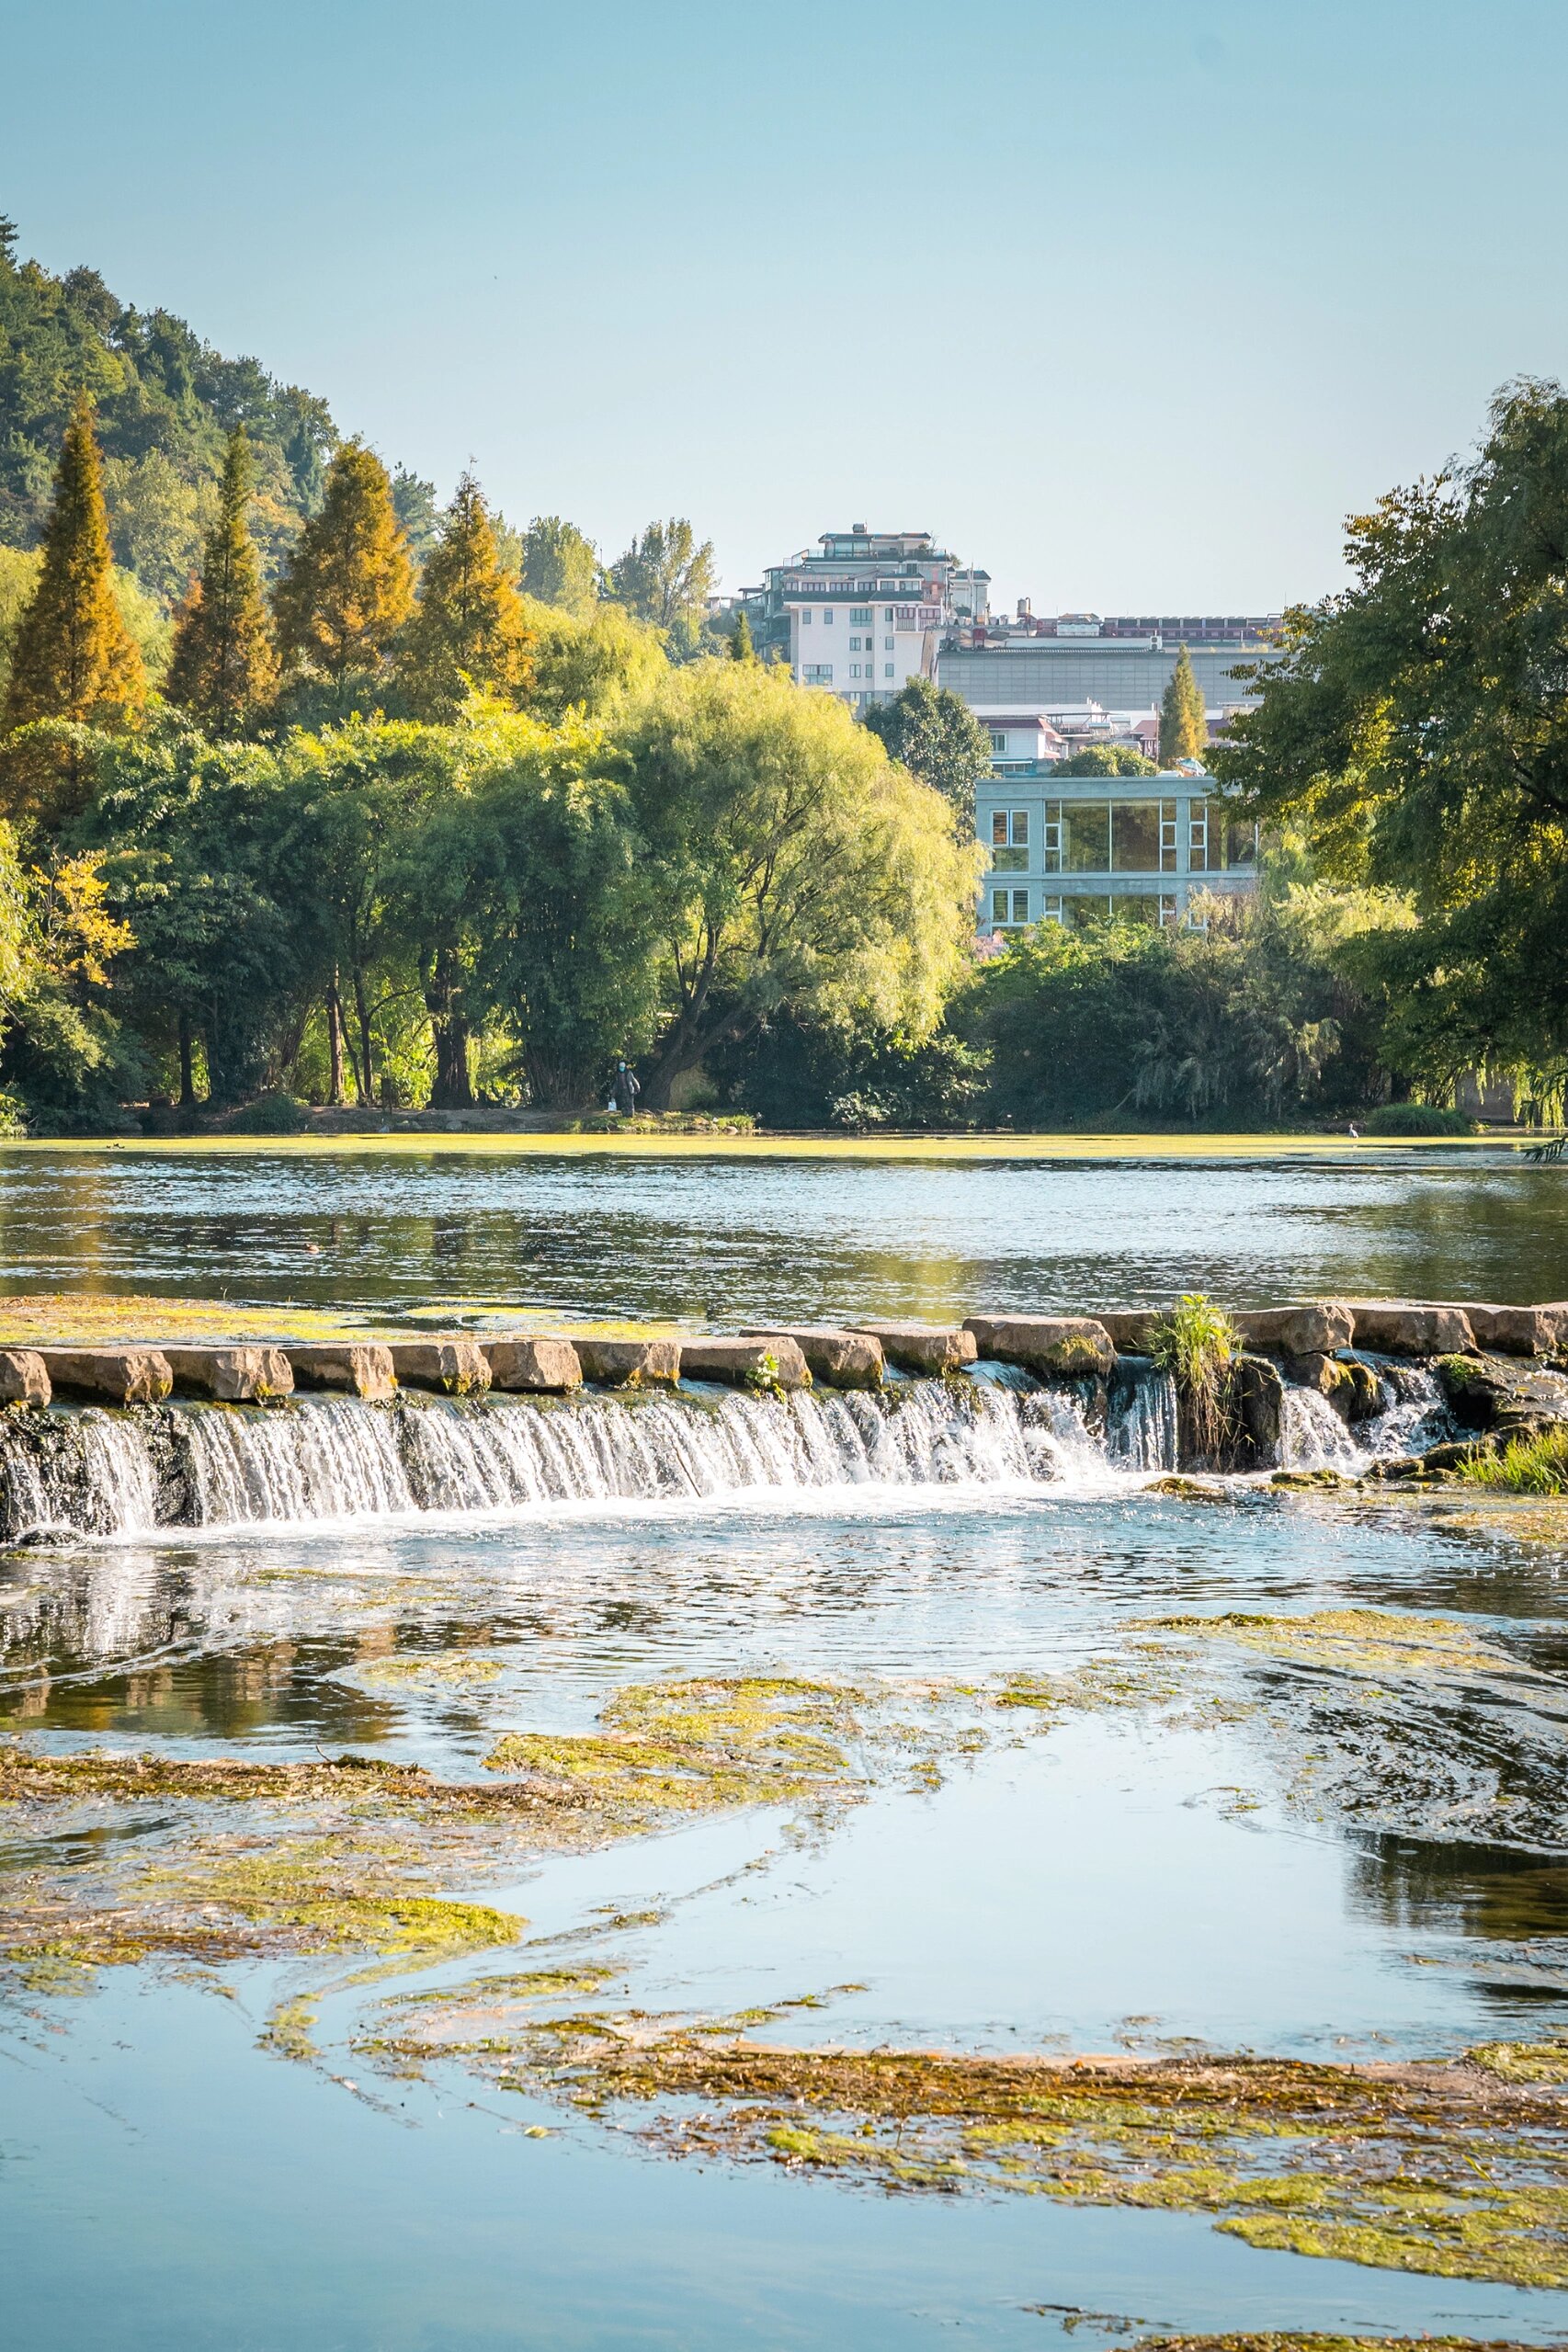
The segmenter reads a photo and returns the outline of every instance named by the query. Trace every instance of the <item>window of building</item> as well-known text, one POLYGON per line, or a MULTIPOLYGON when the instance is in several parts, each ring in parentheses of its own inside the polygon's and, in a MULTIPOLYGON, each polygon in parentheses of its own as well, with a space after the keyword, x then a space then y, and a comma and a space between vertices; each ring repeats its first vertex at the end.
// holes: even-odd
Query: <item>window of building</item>
POLYGON ((809 625, 812 619, 812 612, 807 608, 800 612, 799 618, 801 625, 809 625))
POLYGON ((824 607, 822 617, 824 625, 830 625, 834 622, 835 617, 834 608, 824 607))
POLYGON ((895 638, 892 635, 885 635, 884 640, 884 651, 890 653, 895 651, 895 638))
POLYGON ((1160 871, 1174 872, 1177 870, 1177 803, 1173 801, 1163 801, 1160 805, 1160 871))
POLYGON ((1005 889, 994 889, 992 892, 992 912, 994 923, 1005 925, 1008 920, 1010 892, 1005 889))
POLYGON ((994 846, 1027 846, 1029 836, 1029 811, 997 809, 993 811, 991 839, 994 846))
POLYGON ((872 615, 869 608, 855 608, 850 610, 849 616, 850 625, 864 627, 871 624, 872 615))
POLYGON ((1071 927, 1084 928, 1094 923, 1106 920, 1111 913, 1113 903, 1108 894, 1093 893, 1072 896, 1063 900, 1063 913, 1071 927))
POLYGON ((1214 842, 1214 863, 1210 858, 1210 831, 1209 820, 1209 803, 1205 801, 1194 801, 1188 803, 1188 871, 1202 873, 1218 869, 1219 841, 1214 842))
POLYGON ((1074 872, 1105 872, 1109 870, 1109 808, 1105 801, 1061 801, 1059 805, 1061 870, 1074 872))
POLYGON ((849 649, 853 653, 861 651, 861 641, 859 635, 852 635, 849 641, 849 649))
POLYGON ((1042 902, 1042 920, 1061 925, 1062 921, 1062 897, 1047 895, 1042 902))
POLYGON ((884 620, 891 625, 894 619, 894 609, 887 607, 884 610, 884 620))
POLYGON ((803 682, 810 684, 831 684, 833 677, 833 668, 831 665, 803 665, 803 682))
POLYGON ((1012 920, 1014 924, 1027 924, 1028 920, 1028 892, 1027 889, 1015 889, 1012 892, 1012 920))
POLYGON ((1256 823, 1227 818, 1224 829, 1224 863, 1227 870, 1244 870, 1256 867, 1258 853, 1258 829, 1256 823))
POLYGON ((990 734, 991 750, 994 756, 1001 756, 1006 754, 1007 746, 1007 739, 1005 732, 993 730, 990 734))
POLYGON ((1168 893, 1160 895, 1158 902, 1158 922, 1161 928, 1172 927, 1177 923, 1177 902, 1175 894, 1168 893))
POLYGON ((851 678, 858 679, 861 676, 861 665, 858 663, 852 663, 849 666, 849 675, 851 678))
POLYGON ((1112 802, 1110 809, 1111 870, 1119 872, 1154 873, 1160 870, 1160 803, 1150 801, 1112 802))
POLYGON ((892 679, 895 675, 895 665, 892 662, 886 662, 883 667, 883 675, 885 679, 892 679))

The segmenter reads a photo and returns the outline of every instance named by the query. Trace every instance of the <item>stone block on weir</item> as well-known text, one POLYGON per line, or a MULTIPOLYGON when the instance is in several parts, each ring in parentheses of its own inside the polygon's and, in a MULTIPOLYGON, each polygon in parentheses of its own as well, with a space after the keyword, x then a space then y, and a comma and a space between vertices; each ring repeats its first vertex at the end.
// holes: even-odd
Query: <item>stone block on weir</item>
POLYGON ((585 1380, 619 1386, 669 1385, 679 1380, 681 1366, 681 1342, 671 1337, 636 1340, 576 1337, 573 1339, 585 1380))
POLYGON ((483 1394, 492 1384, 491 1366, 483 1346, 470 1339, 449 1337, 427 1340, 398 1341, 388 1344, 394 1372, 400 1385, 417 1387, 449 1395, 483 1394))
POLYGON ((827 1386, 849 1389, 876 1389, 881 1385, 884 1372, 883 1350, 878 1339, 867 1332, 814 1326, 746 1326, 746 1335, 789 1339, 798 1346, 814 1380, 827 1386))
POLYGON ((169 1366, 176 1389, 225 1402, 248 1402, 291 1394, 296 1381, 288 1355, 279 1346, 245 1343, 242 1345, 189 1346, 167 1346, 162 1351, 169 1366))
POLYGON ((32 1406, 48 1406, 51 1397, 51 1382, 43 1357, 37 1350, 23 1348, 0 1348, 0 1404, 22 1403, 32 1406))
POLYGON ((1358 1331, 1351 1307, 1343 1301, 1317 1300, 1284 1306, 1233 1312, 1231 1319, 1248 1348, 1271 1355, 1296 1357, 1320 1354, 1330 1355, 1351 1345, 1358 1331))
POLYGON ((1477 1343, 1464 1309, 1393 1301, 1352 1301, 1355 1346, 1373 1352, 1421 1358, 1470 1352, 1477 1343))
POLYGON ((1163 1311, 1153 1307, 1128 1310, 1097 1311, 1094 1320, 1106 1331, 1118 1353, 1124 1355, 1146 1355, 1150 1350, 1152 1327, 1163 1311))
POLYGON ((1112 1337, 1103 1323, 1091 1318, 1021 1315, 967 1317, 964 1328, 973 1335, 979 1357, 1021 1367, 1040 1378, 1064 1379, 1104 1377, 1111 1370, 1117 1351, 1112 1337))
POLYGON ((517 1335, 478 1342, 489 1364, 493 1388, 506 1392, 563 1392, 579 1387, 585 1376, 577 1349, 572 1342, 560 1337, 517 1335))
POLYGON ((174 1379, 165 1356, 156 1349, 126 1346, 97 1349, 45 1348, 39 1351, 53 1390, 102 1403, 127 1405, 160 1402, 170 1393, 174 1379))
POLYGON ((769 1335, 683 1336, 679 1342, 682 1377, 739 1385, 767 1386, 787 1390, 809 1388, 812 1377, 803 1351, 793 1338, 777 1333, 769 1335))
POLYGON ((852 1327, 879 1340, 887 1360, 903 1370, 931 1377, 960 1369, 976 1361, 978 1353, 973 1334, 962 1326, 930 1326, 915 1324, 878 1321, 852 1327))
POLYGON ((1568 1304, 1554 1303, 1531 1306, 1468 1303, 1463 1309, 1478 1346, 1483 1349, 1509 1355, 1557 1356, 1568 1352, 1568 1304))
POLYGON ((335 1342, 289 1346, 285 1350, 298 1387, 342 1392, 372 1401, 393 1397, 397 1385, 391 1351, 380 1343, 335 1342))

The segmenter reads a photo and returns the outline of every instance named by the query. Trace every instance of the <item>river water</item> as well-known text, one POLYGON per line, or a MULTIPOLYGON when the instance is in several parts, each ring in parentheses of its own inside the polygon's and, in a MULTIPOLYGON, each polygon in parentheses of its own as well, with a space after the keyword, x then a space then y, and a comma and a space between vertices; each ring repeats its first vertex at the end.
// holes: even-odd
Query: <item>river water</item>
MULTIPOLYGON (((1435 2056, 1568 2028, 1568 1835, 1563 1833, 1567 1525, 1539 1506, 1272 1492, 1242 1481, 1204 1503, 1156 1491, 1158 1399, 1100 1433, 1067 1402, 983 1379, 967 1402, 922 1386, 881 1406, 728 1398, 571 1408, 416 1406, 413 1435, 356 1405, 308 1404, 290 1421, 206 1415, 200 1525, 161 1525, 122 1423, 98 1424, 99 1531, 0 1554, 0 1728, 55 1751, 95 1746, 303 1761, 347 1751, 477 1779, 498 1733, 584 1732, 624 1686, 752 1672, 899 1688, 1074 1674, 1138 1658, 1149 1619, 1357 1609, 1449 1619, 1517 1668, 1482 1685, 1430 1675, 1334 1744, 1357 1677, 1333 1665, 1193 1649, 1216 1702, 1182 1715, 1087 1706, 1033 1735, 953 1750, 930 1775, 878 1774, 859 1803, 805 1821, 784 1806, 717 1812, 642 1836, 528 1858, 481 1897, 527 1915, 530 1967, 591 1950, 609 1976, 600 2006, 715 2014, 821 1997, 776 2035, 983 2051, 1258 2051, 1317 2060, 1435 2056)), ((1256 2250, 1190 2213, 873 2192, 757 2166, 670 2161, 617 2127, 481 2083, 457 2063, 388 2086, 351 2048, 387 1988, 272 1960, 205 1970, 113 1966, 71 1994, 29 1982, 0 2001, 0 2278, 17 2342, 153 2351, 734 2346, 1126 2344, 1144 2329, 1280 2328, 1564 2341, 1568 2295, 1256 2250), (259 2046, 267 2012, 303 1987, 320 1995, 313 2062, 259 2046)), ((79 1160, 65 1153, 0 1165, 6 1285, 333 1302, 394 1318, 446 1299, 598 1314, 893 1312, 1135 1301, 1199 1286, 1237 1301, 1326 1289, 1519 1298, 1564 1293, 1564 1176, 1498 1163, 1267 1170, 522 1163, 438 1158, 79 1160)), ((14 1846, 0 1871, 99 1864, 116 1837, 156 1855, 169 1824, 143 1812, 14 1846)), ((1388 1445, 1431 1400, 1391 1392, 1388 1445)), ((474 1974, 472 1957, 392 1989, 474 1974)))

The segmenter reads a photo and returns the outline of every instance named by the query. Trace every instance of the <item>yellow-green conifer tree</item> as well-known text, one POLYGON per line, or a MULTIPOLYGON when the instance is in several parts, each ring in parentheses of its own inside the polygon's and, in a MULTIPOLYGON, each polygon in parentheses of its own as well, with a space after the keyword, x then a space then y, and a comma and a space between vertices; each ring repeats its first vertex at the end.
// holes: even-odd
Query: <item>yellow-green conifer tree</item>
POLYGON ((1209 744, 1205 701, 1192 669, 1187 648, 1184 643, 1160 704, 1160 750, 1162 760, 1168 765, 1183 759, 1206 760, 1209 744))
POLYGON ((167 699, 190 710, 209 733, 223 736, 239 731, 271 694, 277 683, 278 664, 248 519, 252 472, 244 427, 237 426, 228 445, 219 515, 206 540, 202 572, 179 616, 166 687, 167 699))
POLYGON ((414 608, 413 568, 406 538, 396 518, 387 471, 369 449, 356 439, 341 448, 327 472, 322 508, 304 527, 272 600, 284 676, 324 678, 335 684, 382 674, 414 608))
POLYGON ((417 716, 435 721, 448 720, 460 709, 470 686, 520 705, 532 683, 531 636, 519 594, 503 565, 483 494, 466 472, 442 520, 438 542, 426 562, 416 613, 408 631, 399 665, 400 680, 417 716))
MULTIPOLYGON (((64 432, 38 584, 18 624, 4 713, 4 737, 39 720, 60 719, 104 728, 132 724, 145 705, 146 683, 142 664, 114 595, 111 551, 91 401, 83 393, 64 432)), ((63 813, 85 790, 86 767, 79 753, 64 743, 0 740, 9 800, 16 808, 41 813, 63 813)))

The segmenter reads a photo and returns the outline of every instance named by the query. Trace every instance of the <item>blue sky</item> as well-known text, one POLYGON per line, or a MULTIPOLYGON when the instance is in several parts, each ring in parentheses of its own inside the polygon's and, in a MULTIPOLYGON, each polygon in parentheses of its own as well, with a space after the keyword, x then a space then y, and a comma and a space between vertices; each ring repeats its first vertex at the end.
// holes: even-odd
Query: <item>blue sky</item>
POLYGON ((340 425, 449 488, 467 460, 511 519, 564 512, 613 553, 653 514, 689 513, 735 586, 829 527, 927 528, 1041 610, 1256 610, 1336 585, 1342 516, 1472 441, 1493 389, 1514 373, 1568 374, 1568 0, 1295 0, 1272 6, 1220 0, 1022 0, 983 10, 924 0, 766 8, 737 0, 278 0, 244 11, 219 0, 10 0, 1 56, 0 204, 48 267, 92 261, 124 300, 176 310, 213 343, 327 396, 340 425))

